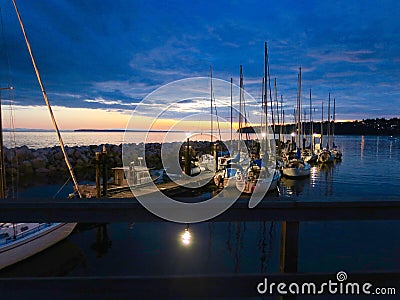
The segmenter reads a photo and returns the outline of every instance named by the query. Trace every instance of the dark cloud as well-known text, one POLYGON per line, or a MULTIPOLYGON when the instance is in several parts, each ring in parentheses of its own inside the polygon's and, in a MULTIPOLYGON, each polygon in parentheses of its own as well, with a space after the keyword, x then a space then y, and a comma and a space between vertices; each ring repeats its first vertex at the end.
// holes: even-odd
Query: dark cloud
MULTIPOLYGON (((399 115, 400 100, 398 87, 400 52, 400 25, 397 14, 400 4, 396 1, 252 1, 244 3, 239 1, 215 1, 206 6, 201 2, 167 1, 59 1, 17 1, 47 90, 54 104, 72 107, 86 107, 122 109, 138 101, 151 91, 171 81, 194 76, 208 76, 210 63, 214 67, 214 77, 229 80, 232 76, 237 84, 239 65, 243 64, 246 89, 256 97, 260 94, 263 71, 263 43, 268 40, 271 76, 277 78, 279 95, 283 94, 288 109, 295 104, 298 66, 303 66, 303 90, 307 99, 307 91, 312 88, 316 101, 326 100, 329 91, 336 97, 338 105, 338 119, 399 115), (376 111, 377 103, 390 103, 376 111)), ((41 97, 11 2, 2 5, 3 29, 1 45, 1 81, 7 82, 9 68, 21 103, 29 105, 42 103, 41 97)))

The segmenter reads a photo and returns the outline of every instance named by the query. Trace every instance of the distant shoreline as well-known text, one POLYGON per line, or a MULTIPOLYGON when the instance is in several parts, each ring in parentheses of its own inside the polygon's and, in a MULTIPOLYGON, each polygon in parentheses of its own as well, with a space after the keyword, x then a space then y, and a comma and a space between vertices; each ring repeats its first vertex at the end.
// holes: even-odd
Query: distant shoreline
POLYGON ((73 130, 73 132, 183 132, 185 131, 177 130, 134 130, 116 129, 75 129, 77 130, 73 130))

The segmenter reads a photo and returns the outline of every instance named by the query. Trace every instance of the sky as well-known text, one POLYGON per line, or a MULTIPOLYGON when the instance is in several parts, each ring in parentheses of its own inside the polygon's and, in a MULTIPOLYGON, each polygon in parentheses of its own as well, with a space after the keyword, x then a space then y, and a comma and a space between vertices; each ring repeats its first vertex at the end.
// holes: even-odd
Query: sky
MULTIPOLYGON (((305 109, 311 88, 316 121, 320 119, 322 101, 327 108, 328 92, 336 101, 336 120, 350 120, 381 117, 400 117, 400 1, 329 1, 196 1, 86 1, 68 0, 46 1, 18 1, 17 2, 48 95, 61 129, 96 128, 125 128, 138 104, 149 94, 171 82, 192 77, 208 77, 212 65, 213 77, 239 84, 239 65, 243 66, 244 89, 259 102, 264 71, 264 42, 268 43, 269 60, 271 80, 277 79, 277 95, 282 95, 287 122, 293 121, 293 109, 296 102, 298 71, 302 67, 302 95, 305 109)), ((11 85, 15 88, 12 92, 2 91, 3 107, 14 112, 16 128, 50 128, 51 125, 11 1, 1 0, 0 74, 1 88, 11 85), (10 109, 6 101, 14 103, 10 109)), ((145 111, 135 116, 135 124, 140 130, 141 118, 147 117, 145 111)), ((175 118, 187 116, 176 111, 175 118)), ((158 105, 169 104, 160 98, 158 105)))

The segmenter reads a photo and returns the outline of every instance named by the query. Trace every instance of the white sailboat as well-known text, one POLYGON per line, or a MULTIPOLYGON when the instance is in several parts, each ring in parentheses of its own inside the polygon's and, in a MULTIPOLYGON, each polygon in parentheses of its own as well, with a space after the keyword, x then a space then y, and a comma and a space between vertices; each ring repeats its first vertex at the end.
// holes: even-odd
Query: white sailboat
MULTIPOLYGON (((265 118, 262 130, 264 130, 262 142, 256 141, 253 145, 253 149, 251 149, 251 161, 249 161, 248 167, 242 172, 238 172, 236 176, 237 177, 236 184, 237 189, 243 193, 248 194, 258 194, 276 190, 281 177, 281 174, 276 165, 276 155, 271 155, 272 149, 276 149, 275 143, 271 143, 268 133, 267 104, 267 77, 269 80, 269 68, 267 42, 264 45, 264 75, 262 87, 263 100, 262 105, 264 112, 261 118, 261 124, 264 117, 265 118)), ((270 89, 272 119, 274 124, 273 113, 273 109, 271 91, 270 89)), ((276 80, 275 83, 275 99, 277 102, 276 91, 276 80)), ((275 141, 275 133, 273 136, 273 141, 275 141)))
POLYGON ((298 113, 297 122, 297 132, 296 139, 297 137, 296 145, 296 149, 294 157, 289 154, 286 158, 285 163, 282 169, 282 174, 285 176, 294 178, 298 177, 302 177, 309 176, 311 171, 310 165, 301 158, 300 144, 301 142, 301 100, 302 102, 301 95, 301 69, 300 67, 298 78, 298 84, 297 107, 297 115, 298 113))
MULTIPOLYGON (((76 225, 76 223, 0 223, 0 269, 16 263, 40 252, 62 240, 70 234, 76 225)), ((43 96, 47 106, 63 152, 65 160, 75 186, 76 191, 80 198, 80 193, 77 182, 65 151, 61 136, 52 111, 36 65, 28 39, 15 0, 12 0, 28 49, 43 96)), ((0 198, 6 198, 5 185, 4 159, 1 159, 1 173, 0 172, 1 181, 0 198)), ((1 139, 1 143, 0 147, 1 153, 1 157, 3 158, 2 131, 0 131, 1 139)))
POLYGON ((332 132, 332 151, 331 149, 332 155, 333 155, 335 160, 341 160, 342 158, 342 152, 340 151, 335 143, 335 122, 336 116, 335 118, 336 110, 336 102, 334 97, 333 119, 332 132))
MULTIPOLYGON (((235 156, 231 155, 230 157, 218 157, 217 162, 217 170, 214 176, 214 182, 217 187, 228 188, 232 188, 236 187, 237 175, 243 173, 243 166, 248 165, 250 160, 246 148, 246 152, 241 148, 242 144, 242 131, 241 133, 243 116, 242 111, 243 91, 243 75, 242 66, 240 66, 239 101, 239 113, 238 117, 239 129, 239 136, 237 153, 235 156)), ((232 108, 233 102, 232 98, 233 96, 232 87, 233 83, 231 77, 231 151, 233 154, 233 145, 232 134, 233 130, 232 123, 232 108)))

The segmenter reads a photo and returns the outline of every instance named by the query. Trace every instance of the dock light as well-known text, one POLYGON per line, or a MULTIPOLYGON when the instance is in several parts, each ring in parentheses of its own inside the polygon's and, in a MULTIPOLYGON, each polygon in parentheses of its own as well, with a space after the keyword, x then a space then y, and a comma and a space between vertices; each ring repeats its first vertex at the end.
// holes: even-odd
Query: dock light
POLYGON ((295 137, 296 135, 295 131, 294 133, 293 131, 291 134, 292 137, 295 137))
POLYGON ((264 139, 267 135, 266 132, 262 132, 262 134, 261 134, 264 139))
POLYGON ((181 241, 184 246, 189 246, 191 243, 191 234, 189 230, 189 227, 186 227, 182 235, 181 236, 181 241))

